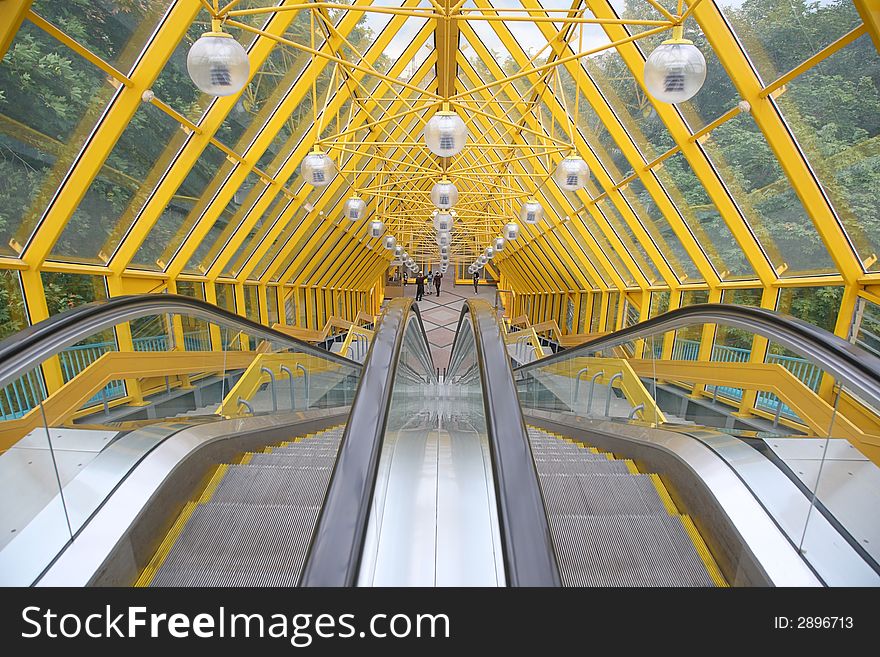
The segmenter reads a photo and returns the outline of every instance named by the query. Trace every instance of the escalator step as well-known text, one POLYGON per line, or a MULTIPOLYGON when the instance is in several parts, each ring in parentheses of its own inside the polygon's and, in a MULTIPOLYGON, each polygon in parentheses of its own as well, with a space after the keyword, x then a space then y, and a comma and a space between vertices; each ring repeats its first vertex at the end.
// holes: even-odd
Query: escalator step
POLYGON ((330 468, 316 469, 273 467, 263 467, 250 464, 230 466, 211 498, 211 502, 219 502, 266 505, 279 504, 311 506, 319 505, 324 497, 330 474, 330 468))
POLYGON ((603 457, 598 459, 564 459, 552 460, 548 459, 536 460, 536 467, 539 475, 552 474, 568 474, 573 475, 582 474, 587 475, 610 474, 631 474, 624 461, 607 460, 603 457))
POLYGON ((318 506, 306 507, 294 507, 283 505, 261 505, 219 504, 212 502, 197 507, 153 579, 151 586, 296 586, 319 511, 318 506))
POLYGON ((249 465, 272 466, 283 466, 288 465, 292 466, 315 467, 332 467, 336 456, 300 454, 272 453, 259 453, 252 455, 249 465))
POLYGON ((638 515, 669 514, 653 483, 648 475, 565 475, 553 474, 541 476, 541 482, 548 513, 552 515, 638 515))
POLYGON ((713 582, 685 530, 679 517, 666 514, 650 515, 573 516, 550 515, 549 519, 564 586, 714 586, 713 582))

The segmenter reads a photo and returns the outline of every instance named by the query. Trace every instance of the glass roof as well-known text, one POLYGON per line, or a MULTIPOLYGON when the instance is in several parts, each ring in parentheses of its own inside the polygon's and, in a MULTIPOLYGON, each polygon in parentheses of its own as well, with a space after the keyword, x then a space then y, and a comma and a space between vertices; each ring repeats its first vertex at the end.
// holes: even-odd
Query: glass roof
POLYGON ((492 262, 501 275, 534 271, 534 290, 661 290, 682 286, 719 289, 849 285, 860 290, 880 283, 880 66, 877 25, 865 25, 851 0, 651 0, 585 0, 349 1, 350 9, 273 11, 274 0, 219 3, 217 20, 247 50, 252 74, 240 93, 220 99, 201 93, 186 73, 186 56, 193 43, 211 27, 210 3, 182 0, 77 3, 33 0, 20 25, 0 40, 0 270, 71 271, 90 275, 317 286, 344 281, 360 291, 371 288, 378 270, 351 264, 391 258, 369 234, 369 222, 378 219, 419 260, 436 258, 429 191, 444 176, 460 189, 452 246, 453 260, 467 264, 489 245, 528 197, 537 198, 547 214, 542 225, 530 226, 492 262), (670 35, 681 11, 685 35, 707 59, 707 80, 695 97, 674 106, 649 95, 641 79, 646 56, 670 35), (436 157, 423 144, 424 125, 446 103, 466 121, 469 133, 464 151, 451 158, 436 157), (312 188, 300 176, 301 160, 316 146, 331 155, 339 171, 326 188, 312 188), (591 170, 588 185, 576 193, 561 190, 550 176, 563 157, 581 155, 591 170), (356 192, 368 203, 366 219, 342 221, 342 203, 356 192))

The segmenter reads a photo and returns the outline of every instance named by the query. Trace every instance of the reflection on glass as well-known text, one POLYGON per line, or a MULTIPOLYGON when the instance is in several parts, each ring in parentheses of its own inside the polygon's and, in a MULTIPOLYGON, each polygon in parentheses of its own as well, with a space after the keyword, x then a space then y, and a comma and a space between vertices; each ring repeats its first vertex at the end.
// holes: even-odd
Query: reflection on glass
POLYGON ((219 187, 231 172, 234 166, 222 151, 209 144, 202 153, 152 228, 134 257, 133 263, 151 269, 164 269, 169 263, 167 259, 180 247, 189 230, 210 202, 219 187))
MULTIPOLYGON (((868 271, 880 269, 877 256, 880 252, 880 177, 878 173, 880 125, 880 57, 869 35, 865 35, 785 85, 787 90, 776 101, 853 242, 860 259, 868 271)), ((851 3, 846 2, 835 6, 848 5, 849 13, 854 14, 851 3)))
POLYGON ((742 277, 754 277, 754 273, 743 252, 727 225, 683 154, 677 153, 664 161, 660 167, 656 167, 653 171, 671 198, 677 209, 703 248, 709 255, 710 259, 723 280, 742 277))
POLYGON ((712 131, 711 137, 705 144, 705 150, 737 204, 754 230, 759 242, 769 254, 774 267, 785 276, 812 273, 828 273, 836 268, 816 229, 754 120, 747 114, 740 114, 712 131))
POLYGON ((106 264, 112 256, 187 138, 179 124, 152 104, 143 103, 139 107, 73 214, 52 252, 53 258, 62 260, 106 264))
POLYGON ((0 64, 0 161, 0 254, 16 257, 26 243, 115 91, 102 71, 25 20, 0 64))

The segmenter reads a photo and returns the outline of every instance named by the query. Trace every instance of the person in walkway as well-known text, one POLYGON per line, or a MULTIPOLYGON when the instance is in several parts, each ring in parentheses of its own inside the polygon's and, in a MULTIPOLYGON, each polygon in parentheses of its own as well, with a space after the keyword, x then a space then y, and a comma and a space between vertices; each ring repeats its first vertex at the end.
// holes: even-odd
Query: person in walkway
POLYGON ((480 273, 478 272, 474 272, 473 277, 473 282, 474 286, 475 294, 478 294, 478 285, 480 278, 480 273))
POLYGON ((407 285, 408 281, 408 275, 407 271, 404 271, 402 275, 403 286, 405 287, 407 285))
POLYGON ((440 293, 442 275, 439 271, 434 275, 433 282, 436 289, 436 296, 439 297, 440 293))
POLYGON ((430 270, 427 275, 427 284, 429 288, 433 283, 433 277, 434 275, 430 270))
POLYGON ((425 287, 425 277, 424 273, 420 271, 416 277, 416 294, 415 301, 421 301, 424 295, 425 287))

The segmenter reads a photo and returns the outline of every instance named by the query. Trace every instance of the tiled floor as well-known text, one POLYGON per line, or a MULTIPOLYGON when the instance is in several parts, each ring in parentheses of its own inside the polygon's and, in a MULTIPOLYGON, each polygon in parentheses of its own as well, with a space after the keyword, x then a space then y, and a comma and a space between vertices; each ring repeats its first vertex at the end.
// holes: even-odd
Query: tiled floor
MULTIPOLYGON (((434 296, 435 289, 431 287, 431 296, 426 293, 425 297, 418 303, 426 332, 431 347, 435 368, 447 368, 450 353, 461 310, 465 300, 471 298, 479 298, 484 299, 490 303, 494 303, 495 293, 495 286, 479 286, 479 293, 475 294, 472 285, 457 285, 450 289, 446 287, 442 288, 440 297, 434 296)), ((407 286, 407 291, 415 292, 415 286, 407 286)))

